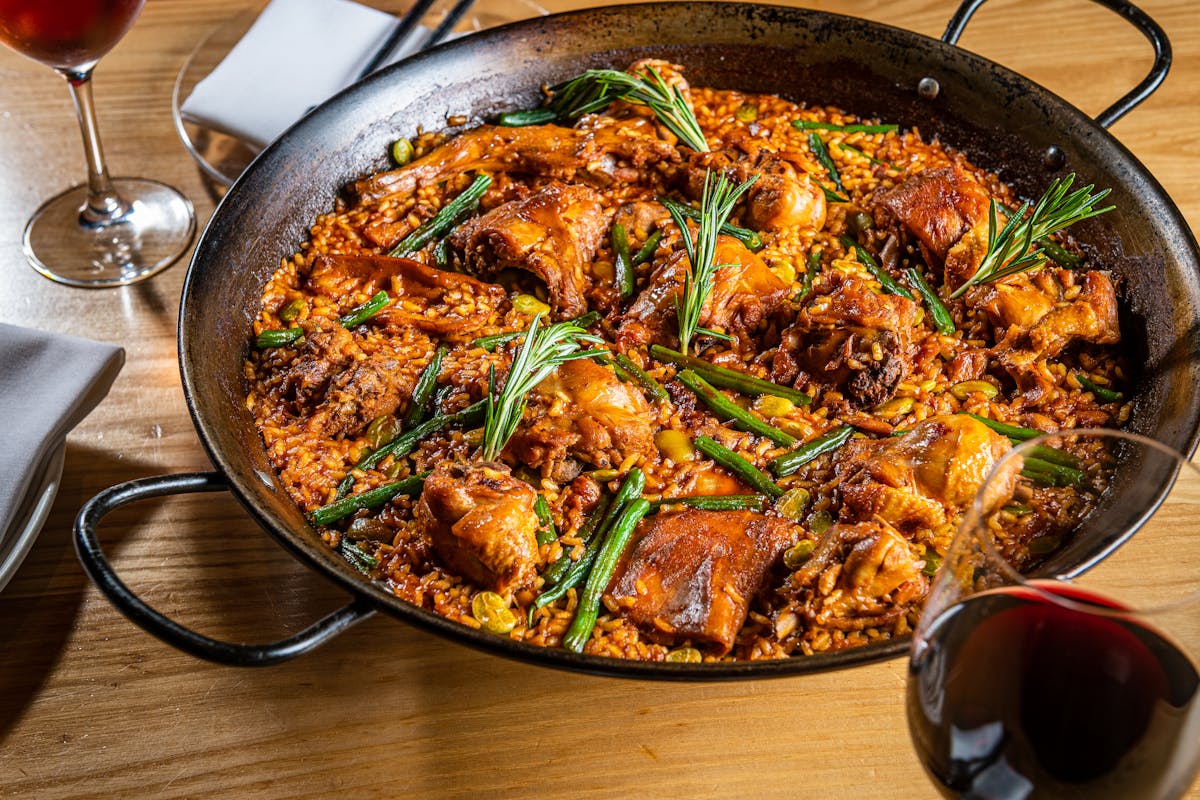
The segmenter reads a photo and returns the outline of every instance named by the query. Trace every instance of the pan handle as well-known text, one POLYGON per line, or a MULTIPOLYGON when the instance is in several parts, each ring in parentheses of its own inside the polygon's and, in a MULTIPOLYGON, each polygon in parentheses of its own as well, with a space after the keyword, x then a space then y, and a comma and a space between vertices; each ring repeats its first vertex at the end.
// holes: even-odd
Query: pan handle
POLYGON ((278 663, 308 652, 376 612, 364 600, 358 599, 326 616, 303 630, 283 640, 259 645, 230 643, 210 638, 185 627, 158 612, 130 590, 120 579, 98 545, 96 532, 99 522, 109 513, 132 502, 167 495, 228 490, 228 483, 220 473, 181 473, 129 481, 109 488, 88 501, 77 516, 74 528, 74 544, 79 561, 97 587, 116 608, 134 623, 161 640, 192 655, 222 664, 238 666, 264 666, 278 663))
MULTIPOLYGON (((1091 0, 1113 11, 1134 25, 1147 39, 1153 47, 1155 55, 1154 63, 1146 77, 1136 86, 1095 118, 1095 122, 1106 129, 1150 96, 1165 79, 1172 62, 1172 51, 1168 37, 1159 24, 1139 8, 1126 0, 1091 0)), ((955 45, 972 16, 988 0, 963 0, 940 39, 947 44, 955 45)))

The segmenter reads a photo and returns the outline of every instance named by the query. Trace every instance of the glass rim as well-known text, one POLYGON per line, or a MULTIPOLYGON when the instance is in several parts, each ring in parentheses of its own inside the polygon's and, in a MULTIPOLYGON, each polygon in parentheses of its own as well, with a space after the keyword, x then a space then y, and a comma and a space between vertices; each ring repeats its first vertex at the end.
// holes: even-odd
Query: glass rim
MULTIPOLYGON (((1142 512, 1130 529, 1124 532, 1102 551, 1083 563, 1077 572, 1042 578, 1029 577, 1016 569, 997 549, 993 530, 985 524, 976 525, 980 533, 976 537, 987 557, 998 566, 999 572, 1010 584, 1035 593, 1037 597, 1068 609, 1100 616, 1127 618, 1131 615, 1150 616, 1171 612, 1200 601, 1200 587, 1168 602, 1144 607, 1125 606, 1110 608, 1077 600, 1044 589, 1045 582, 1060 582, 1070 586, 1078 586, 1077 579, 1110 557, 1131 539, 1159 509, 1175 485, 1182 469, 1190 469, 1200 479, 1200 469, 1188 456, 1161 442, 1139 434, 1112 428, 1096 428, 1066 429, 1053 433, 1044 433, 1015 445, 994 463, 972 501, 970 512, 960 524, 959 536, 970 521, 987 519, 983 506, 985 494, 984 487, 1017 457, 1036 446, 1066 437, 1085 437, 1095 439, 1120 439, 1150 448, 1175 461, 1176 467, 1170 479, 1154 502, 1142 512)), ((1107 597, 1102 590, 1098 595, 1104 599, 1119 599, 1107 597)))

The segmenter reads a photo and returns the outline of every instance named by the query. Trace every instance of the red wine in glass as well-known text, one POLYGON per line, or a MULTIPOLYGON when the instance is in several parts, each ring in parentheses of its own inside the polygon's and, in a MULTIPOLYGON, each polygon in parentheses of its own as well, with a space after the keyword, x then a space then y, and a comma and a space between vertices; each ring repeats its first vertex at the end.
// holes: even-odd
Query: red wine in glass
POLYGON ((62 192, 44 203, 27 222, 22 241, 26 258, 41 275, 72 286, 97 287, 126 285, 149 277, 173 263, 187 250, 196 229, 191 203, 173 188, 156 181, 137 178, 110 178, 104 157, 92 98, 91 75, 97 61, 127 33, 146 0, 0 0, 0 41, 12 49, 59 72, 67 81, 80 125, 88 171, 87 182, 62 192))
POLYGON ((947 797, 990 798, 1080 797, 1092 800, 1170 797, 1186 788, 1195 772, 1196 737, 1200 734, 1200 676, 1191 660, 1172 642, 1108 600, 1058 582, 1040 581, 971 595, 936 619, 910 660, 907 709, 911 737, 928 774, 947 797), (1046 594, 1069 598, 1067 603, 1057 602, 1046 594))
POLYGON ((31 58, 56 69, 68 69, 96 61, 113 47, 131 27, 146 0, 0 0, 0 39, 11 48, 31 58))

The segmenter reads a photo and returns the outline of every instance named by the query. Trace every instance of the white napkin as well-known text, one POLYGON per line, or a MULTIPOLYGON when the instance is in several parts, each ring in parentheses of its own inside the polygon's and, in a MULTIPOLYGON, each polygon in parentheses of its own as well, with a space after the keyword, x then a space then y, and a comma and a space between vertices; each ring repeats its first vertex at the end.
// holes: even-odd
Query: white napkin
POLYGON ((36 506, 45 511, 46 487, 55 482, 47 477, 47 472, 61 464, 56 459, 68 433, 104 398, 124 362, 124 351, 117 347, 74 337, 0 324, 0 417, 5 423, 5 443, 0 461, 0 589, 7 580, 37 532, 31 528, 36 506))
MULTIPOLYGON (((397 17, 347 0, 271 0, 247 33, 209 75, 200 81, 179 108, 184 119, 234 136, 261 149, 313 107, 355 81, 398 22, 397 17)), ((387 64, 417 49, 430 32, 419 26, 392 51, 387 64)))

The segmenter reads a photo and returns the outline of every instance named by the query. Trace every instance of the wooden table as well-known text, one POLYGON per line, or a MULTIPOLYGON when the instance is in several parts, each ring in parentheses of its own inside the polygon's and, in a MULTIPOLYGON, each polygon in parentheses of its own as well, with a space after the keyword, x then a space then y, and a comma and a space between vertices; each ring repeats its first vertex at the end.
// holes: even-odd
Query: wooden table
MULTIPOLYGON (((125 620, 91 587, 74 558, 69 531, 80 504, 106 486, 137 477, 209 468, 183 401, 176 359, 175 331, 184 264, 136 287, 95 291, 64 288, 39 277, 23 260, 18 241, 24 220, 44 198, 81 178, 83 163, 68 97, 60 80, 43 67, 0 49, 0 276, 0 321, 87 336, 126 347, 128 362, 107 400, 69 437, 64 478, 52 514, 30 557, 0 598, 0 797, 272 797, 481 796, 927 798, 934 795, 910 750, 903 712, 904 663, 899 659, 848 671, 757 683, 662 685, 567 674, 488 657, 380 615, 323 648, 279 667, 254 670, 213 666, 168 648, 125 620)), ((168 615, 220 638, 264 641, 291 631, 345 601, 342 595, 284 553, 226 496, 145 503, 109 518, 102 542, 131 586, 168 615)), ((246 0, 155 0, 97 71, 96 97, 112 172, 162 178, 191 196, 203 223, 214 202, 173 129, 169 112, 172 82, 190 50, 214 25, 247 5, 246 0)), ((1148 46, 1134 30, 1084 0, 995 0, 970 27, 961 44, 1022 72, 1095 114, 1137 81, 1149 66, 1148 46)), ((1176 66, 1159 93, 1111 130, 1161 181, 1195 227, 1200 221, 1200 20, 1191 0, 1143 0, 1142 5, 1171 33, 1176 66)), ((816 0, 805 4, 939 35, 953 10, 953 0, 816 0)), ((576 0, 541 1, 553 11, 584 5, 576 0)))

